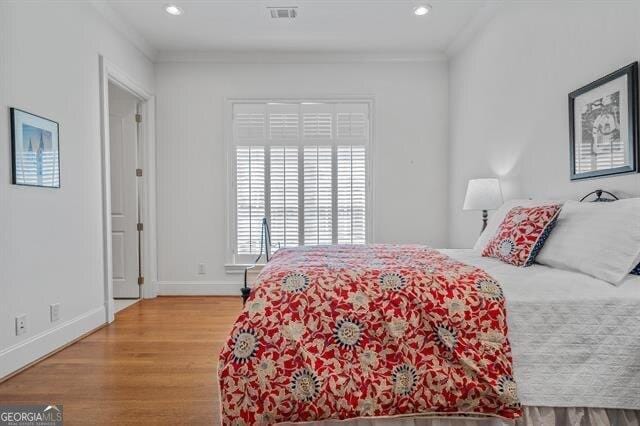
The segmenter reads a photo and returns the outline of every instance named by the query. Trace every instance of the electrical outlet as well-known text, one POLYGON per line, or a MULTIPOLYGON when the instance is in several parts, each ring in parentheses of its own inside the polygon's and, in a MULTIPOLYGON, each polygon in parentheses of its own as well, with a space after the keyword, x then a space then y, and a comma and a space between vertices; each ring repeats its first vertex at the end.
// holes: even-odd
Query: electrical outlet
POLYGON ((61 304, 57 303, 55 304, 51 304, 50 307, 50 321, 53 322, 57 322, 60 318, 60 305, 61 304))
POLYGON ((204 263, 200 263, 198 266, 198 273, 199 275, 203 275, 206 274, 206 268, 204 263))
POLYGON ((16 336, 18 336, 26 333, 27 329, 27 319, 26 315, 20 315, 15 318, 16 336))

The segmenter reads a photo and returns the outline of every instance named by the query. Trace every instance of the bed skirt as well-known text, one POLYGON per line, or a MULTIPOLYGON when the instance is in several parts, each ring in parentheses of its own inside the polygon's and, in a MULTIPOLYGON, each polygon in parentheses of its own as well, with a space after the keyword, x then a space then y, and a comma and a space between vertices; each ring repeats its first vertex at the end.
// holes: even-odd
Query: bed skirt
MULTIPOLYGON (((523 411, 523 417, 515 422, 494 418, 473 419, 469 418, 412 418, 408 417, 400 418, 384 418, 368 419, 364 418, 349 420, 330 420, 319 422, 314 422, 315 425, 328 426, 514 426, 640 426, 640 410, 606 409, 602 408, 548 407, 534 407, 524 406, 523 411)), ((281 423, 281 425, 293 425, 290 423, 281 423)))

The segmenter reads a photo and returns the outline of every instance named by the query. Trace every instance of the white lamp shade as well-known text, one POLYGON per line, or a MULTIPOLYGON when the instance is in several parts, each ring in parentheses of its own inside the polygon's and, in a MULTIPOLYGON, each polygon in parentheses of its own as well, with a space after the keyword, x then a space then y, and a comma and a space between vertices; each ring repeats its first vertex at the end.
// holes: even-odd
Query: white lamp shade
POLYGON ((503 204, 503 199, 499 180, 495 178, 483 178, 481 179, 473 179, 469 180, 463 207, 464 210, 495 210, 503 204))

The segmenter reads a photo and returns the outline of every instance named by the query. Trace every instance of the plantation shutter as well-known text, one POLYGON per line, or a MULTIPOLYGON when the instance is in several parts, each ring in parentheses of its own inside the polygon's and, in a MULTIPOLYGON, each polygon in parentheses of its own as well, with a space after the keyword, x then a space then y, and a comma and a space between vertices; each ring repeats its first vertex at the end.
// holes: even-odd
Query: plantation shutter
POLYGON ((233 144, 235 155, 234 169, 235 211, 231 213, 235 220, 234 252, 237 258, 257 254, 260 249, 261 218, 267 217, 271 228, 272 244, 282 247, 327 244, 364 244, 367 240, 367 207, 368 177, 367 162, 369 139, 369 104, 352 102, 297 102, 247 103, 233 103, 233 144))
POLYGON ((313 140, 315 139, 324 141, 331 140, 333 133, 333 105, 315 104, 305 104, 301 106, 303 121, 303 136, 305 140, 313 140))
POLYGON ((280 243, 282 247, 295 246, 299 245, 299 202, 298 165, 298 146, 276 146, 270 148, 270 183, 271 187, 270 194, 270 220, 272 241, 280 243))
POLYGON ((332 168, 332 146, 304 146, 304 241, 306 245, 331 244, 333 240, 333 197, 332 168))
POLYGON ((366 155, 364 146, 347 146, 337 146, 337 221, 338 225, 337 234, 337 243, 342 244, 365 244, 366 238, 366 155))
POLYGON ((368 105, 358 104, 341 104, 336 106, 337 150, 337 244, 364 244, 366 240, 366 189, 367 179, 366 160, 370 126, 368 105))
POLYGON ((234 142, 237 144, 244 144, 256 141, 260 141, 264 140, 265 136, 266 109, 264 104, 245 104, 235 106, 233 119, 234 129, 234 142))
POLYGON ((260 247, 261 227, 262 219, 265 215, 265 148, 263 143, 266 136, 266 109, 264 104, 243 104, 235 107, 233 114, 233 131, 235 147, 235 176, 236 210, 235 214, 236 252, 240 254, 250 254, 258 252, 260 247))
POLYGON ((366 111, 362 111, 358 106, 343 106, 340 112, 337 113, 337 128, 338 138, 343 139, 360 139, 365 140, 368 136, 368 128, 369 130, 368 116, 366 111))
POLYGON ((278 141, 280 140, 297 142, 299 135, 299 106, 295 104, 268 104, 267 109, 269 136, 269 141, 278 141))
POLYGON ((264 148, 260 146, 254 147, 239 146, 236 151, 237 159, 236 167, 237 173, 236 191, 237 195, 237 238, 238 244, 237 249, 239 254, 247 254, 259 252, 261 232, 261 223, 265 213, 265 187, 264 148))

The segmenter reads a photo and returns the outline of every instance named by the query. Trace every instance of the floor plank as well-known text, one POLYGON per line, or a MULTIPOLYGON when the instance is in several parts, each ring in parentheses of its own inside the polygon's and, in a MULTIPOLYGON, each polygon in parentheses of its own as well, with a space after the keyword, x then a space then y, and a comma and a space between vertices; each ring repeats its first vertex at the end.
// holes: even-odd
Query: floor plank
POLYGON ((241 308, 241 299, 234 297, 161 297, 137 303, 118 313, 114 323, 96 332, 8 380, 0 385, 0 403, 47 403, 63 404, 65 425, 107 424, 129 425, 144 424, 191 424, 219 424, 218 393, 216 374, 218 354, 241 308))

